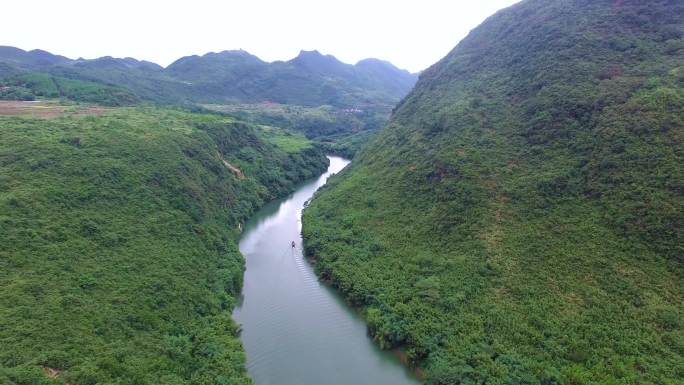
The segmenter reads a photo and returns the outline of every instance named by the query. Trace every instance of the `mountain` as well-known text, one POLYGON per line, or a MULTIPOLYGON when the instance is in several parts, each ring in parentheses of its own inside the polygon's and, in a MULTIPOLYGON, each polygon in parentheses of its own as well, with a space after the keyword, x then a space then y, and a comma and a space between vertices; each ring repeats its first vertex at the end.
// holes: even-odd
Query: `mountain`
POLYGON ((37 69, 46 68, 56 65, 65 64, 71 62, 71 60, 65 57, 51 54, 51 53, 41 50, 25 51, 14 47, 4 46, 0 46, 0 57, 5 64, 10 65, 14 65, 21 68, 37 69))
POLYGON ((313 107, 324 105, 332 105, 338 107, 391 106, 400 100, 412 88, 417 76, 401 70, 386 62, 387 69, 383 80, 375 79, 373 69, 367 66, 356 66, 343 63, 331 55, 324 55, 317 51, 303 51, 294 59, 284 62, 267 63, 244 51, 225 51, 220 53, 210 53, 203 56, 184 57, 171 64, 166 71, 173 78, 188 82, 195 98, 207 102, 272 102, 313 107))
MULTIPOLYGON (((78 113, 66 105, 60 118, 40 118, 0 116, 0 281, 0 385, 110 384, 145 385, 172 384, 254 384, 247 376, 238 325, 231 319, 231 311, 239 299, 245 263, 237 248, 242 223, 269 200, 289 194, 298 183, 323 173, 329 161, 304 138, 273 130, 266 131, 228 117, 148 107, 96 109, 88 116, 87 108, 78 113)), ((51 109, 48 103, 33 108, 51 109)))
POLYGON ((382 87, 396 94, 405 94, 406 89, 411 89, 415 84, 416 80, 416 76, 409 73, 405 70, 401 70, 386 60, 372 59, 363 59, 356 64, 356 68, 363 72, 367 81, 376 82, 382 87))
POLYGON ((176 61, 167 67, 166 72, 176 79, 195 83, 196 82, 228 81, 237 82, 241 76, 248 76, 252 73, 266 68, 268 64, 257 57, 242 50, 237 51, 225 51, 218 53, 209 53, 201 56, 196 55, 184 57, 176 61))
POLYGON ((356 158, 351 167, 329 183, 304 212, 303 229, 307 252, 318 272, 363 311, 375 340, 385 348, 403 348, 411 363, 421 368, 428 384, 675 384, 684 378, 684 78, 684 2, 669 0, 525 0, 490 17, 440 61, 422 73, 413 91, 397 106, 391 120, 356 158))
POLYGON ((79 102, 94 103, 109 106, 123 106, 136 104, 141 101, 136 95, 121 87, 105 85, 101 83, 77 80, 52 75, 47 73, 36 72, 34 73, 19 73, 0 83, 0 99, 19 100, 33 100, 37 97, 50 99, 55 98, 61 98, 79 102))
POLYGON ((328 105, 340 108, 363 107, 388 109, 408 93, 417 79, 416 75, 398 69, 389 63, 376 61, 383 64, 381 69, 364 61, 355 66, 343 63, 330 55, 323 55, 316 51, 303 51, 295 58, 286 62, 267 63, 243 50, 209 53, 202 56, 183 57, 165 68, 149 62, 128 58, 123 59, 104 57, 92 60, 74 60, 40 51, 27 52, 13 47, 0 47, 0 80, 28 72, 45 72, 55 76, 124 88, 142 99, 166 104, 199 103, 249 103, 272 102, 313 107, 328 105), (374 78, 382 73, 382 79, 374 78))
POLYGON ((163 68, 146 62, 133 59, 123 59, 108 57, 103 57, 98 59, 86 60, 78 60, 65 65, 51 68, 47 71, 53 75, 78 80, 99 83, 104 85, 122 87, 143 100, 164 104, 181 104, 190 102, 186 85, 179 81, 165 76, 163 68))
POLYGON ((308 51, 302 50, 297 57, 287 62, 291 66, 313 74, 338 78, 350 78, 354 76, 354 67, 343 63, 333 56, 331 55, 322 55, 318 50, 308 51))

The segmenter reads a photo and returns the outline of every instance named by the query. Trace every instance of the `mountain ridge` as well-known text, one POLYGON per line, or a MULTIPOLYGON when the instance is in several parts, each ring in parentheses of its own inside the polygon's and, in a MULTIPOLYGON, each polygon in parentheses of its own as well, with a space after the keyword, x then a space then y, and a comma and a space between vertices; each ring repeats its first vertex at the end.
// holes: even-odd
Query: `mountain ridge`
POLYGON ((52 75, 78 80, 125 88, 143 100, 165 103, 246 103, 273 102, 313 107, 328 105, 343 108, 366 106, 388 109, 409 91, 417 79, 416 75, 400 69, 388 62, 377 59, 366 59, 355 65, 344 63, 331 55, 324 55, 317 51, 301 51, 296 57, 286 61, 266 62, 244 50, 229 50, 182 57, 165 67, 150 62, 129 57, 117 58, 106 56, 94 59, 71 59, 44 51, 25 51, 14 47, 0 46, 0 80, 31 72, 46 72, 52 75))
POLYGON ((46 50, 38 49, 26 50, 18 47, 7 45, 0 45, 0 59, 4 58, 6 52, 14 51, 23 55, 27 54, 34 55, 44 55, 55 58, 59 58, 66 61, 90 61, 107 58, 122 60, 133 60, 143 63, 153 64, 164 69, 166 69, 179 60, 195 57, 203 57, 226 54, 238 54, 253 57, 264 63, 270 64, 280 62, 290 62, 303 55, 313 54, 332 58, 344 64, 351 65, 355 65, 368 60, 378 61, 390 64, 399 70, 411 74, 416 75, 421 71, 414 73, 399 67, 387 60, 371 57, 358 60, 356 63, 347 63, 342 61, 332 54, 324 54, 317 50, 306 50, 302 49, 296 56, 290 59, 269 61, 264 60, 244 49, 228 49, 220 51, 209 51, 203 54, 192 54, 180 57, 172 62, 165 66, 155 62, 143 59, 138 59, 130 56, 124 57, 116 57, 108 55, 87 59, 80 57, 76 59, 72 59, 62 55, 54 54, 46 50))
POLYGON ((495 383, 536 384, 678 383, 684 375, 684 268, 682 256, 684 216, 684 135, 684 5, 681 1, 525 0, 488 18, 444 58, 423 72, 415 87, 396 108, 389 122, 356 157, 353 164, 314 198, 302 218, 307 255, 314 258, 318 274, 339 289, 348 301, 363 308, 373 337, 384 348, 404 348, 410 361, 424 369, 428 385, 445 385, 495 383))

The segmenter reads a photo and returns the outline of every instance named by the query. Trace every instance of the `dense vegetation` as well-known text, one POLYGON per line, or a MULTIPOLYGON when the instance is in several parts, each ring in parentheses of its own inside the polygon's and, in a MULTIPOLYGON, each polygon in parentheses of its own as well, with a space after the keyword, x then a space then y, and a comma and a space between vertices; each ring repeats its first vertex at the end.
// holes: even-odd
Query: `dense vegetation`
POLYGON ((684 70, 684 2, 672 0, 526 0, 489 18, 442 60, 423 73, 415 89, 397 108, 391 121, 358 156, 352 167, 330 182, 304 213, 304 233, 308 255, 315 259, 317 271, 364 311, 375 339, 384 347, 403 347, 414 364, 424 368, 428 384, 681 384, 684 377, 684 70))
POLYGON ((267 103, 255 104, 205 105, 208 109, 225 113, 243 120, 265 125, 275 126, 289 130, 303 133, 306 137, 315 141, 329 153, 333 153, 351 158, 360 148, 387 120, 389 116, 389 109, 382 107, 378 108, 358 109, 342 109, 331 106, 308 107, 267 103))
POLYGON ((51 119, 0 117, 0 324, 0 383, 13 385, 62 384, 80 385, 103 384, 251 384, 245 373, 243 352, 230 314, 242 282, 243 262, 237 248, 238 226, 264 202, 293 190, 295 183, 323 172, 328 161, 302 137, 287 135, 276 130, 262 129, 223 116, 144 108, 120 108, 99 116, 73 116, 51 119))
POLYGON ((340 109, 330 106, 308 107, 268 103, 262 104, 210 105, 205 106, 210 109, 226 113, 237 117, 242 120, 252 121, 256 123, 290 129, 294 129, 303 133, 310 139, 315 139, 338 135, 378 129, 387 121, 389 110, 383 108, 366 110, 356 109, 340 109))
POLYGON ((95 103, 107 106, 126 106, 138 103, 139 99, 131 93, 123 89, 98 83, 75 80, 54 76, 44 73, 29 73, 14 76, 4 80, 0 80, 0 99, 15 100, 28 100, 61 98, 78 102, 95 103))
POLYGON ((165 68, 155 64, 130 58, 121 59, 106 57, 90 60, 73 60, 38 50, 30 51, 0 46, 0 99, 15 100, 33 100, 49 98, 114 106, 127 106, 142 102, 166 105, 182 105, 189 107, 204 104, 215 110, 228 112, 242 120, 303 132, 308 138, 326 142, 326 148, 339 147, 344 149, 337 152, 351 155, 356 151, 358 142, 351 140, 344 144, 338 143, 350 135, 379 128, 386 122, 392 108, 414 85, 417 77, 384 61, 366 58, 355 65, 344 64, 331 55, 323 55, 316 51, 303 51, 295 58, 286 62, 267 63, 244 51, 226 51, 182 58, 165 68))
POLYGON ((266 63, 244 51, 229 51, 181 58, 166 68, 151 63, 130 58, 119 59, 108 57, 91 60, 72 60, 43 51, 24 51, 16 48, 0 46, 0 80, 27 73, 41 73, 70 79, 98 83, 102 85, 122 88, 142 99, 165 104, 194 103, 237 103, 274 102, 312 107, 331 105, 339 108, 360 107, 390 108, 411 89, 416 80, 416 76, 395 67, 390 63, 374 59, 363 60, 356 65, 346 64, 329 55, 323 55, 315 51, 308 52, 304 51, 297 57, 287 62, 266 63))
POLYGON ((327 153, 341 156, 346 158, 351 159, 370 141, 377 132, 376 130, 365 130, 360 132, 339 134, 318 138, 316 144, 317 146, 327 153))
POLYGON ((193 100, 204 102, 262 102, 266 101, 312 107, 330 105, 341 108, 375 106, 392 106, 411 89, 416 80, 416 76, 395 67, 390 63, 372 59, 366 60, 354 65, 343 63, 331 55, 323 55, 317 51, 303 51, 294 59, 284 62, 267 63, 244 51, 225 51, 218 53, 210 53, 200 57, 196 56, 184 57, 173 63, 164 72, 177 80, 189 85, 188 92, 192 93, 193 100))

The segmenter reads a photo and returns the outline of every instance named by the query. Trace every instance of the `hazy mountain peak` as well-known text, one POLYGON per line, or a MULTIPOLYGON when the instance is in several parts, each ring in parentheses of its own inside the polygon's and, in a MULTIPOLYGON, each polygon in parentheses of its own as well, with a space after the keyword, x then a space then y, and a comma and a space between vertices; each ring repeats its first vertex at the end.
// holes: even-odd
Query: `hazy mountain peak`
POLYGON ((8 46, 0 46, 0 60, 3 59, 14 61, 26 65, 43 67, 58 64, 63 64, 72 60, 62 56, 52 54, 44 50, 36 49, 30 51, 26 51, 19 48, 8 46))
POLYGON ((355 64, 356 67, 360 67, 382 69, 389 70, 398 72, 402 72, 410 75, 410 72, 404 69, 399 68, 389 61, 375 58, 367 58, 361 60, 355 64))
POLYGON ((301 50, 298 56, 288 62, 289 63, 302 67, 309 71, 317 73, 340 73, 344 72, 348 73, 353 71, 353 66, 342 62, 332 55, 324 55, 316 50, 309 51, 301 50))
MULTIPOLYGON (((298 57, 314 57, 316 56, 321 57, 325 56, 320 51, 316 50, 300 50, 298 57)), ((327 55, 330 56, 332 55, 327 55)))
POLYGON ((0 46, 0 54, 19 53, 24 53, 27 52, 23 50, 16 47, 10 46, 0 46))
POLYGON ((260 62, 264 62, 260 58, 252 54, 247 51, 242 49, 236 50, 224 50, 220 52, 214 53, 216 52, 211 52, 202 56, 208 58, 212 57, 229 58, 240 58, 249 59, 260 62))
POLYGON ((305 51, 307 50, 301 50, 297 57, 291 60, 291 62, 295 62, 318 63, 326 62, 331 63, 337 63, 345 65, 349 65, 342 62, 334 56, 329 54, 323 54, 317 50, 305 51))
POLYGON ((123 86, 143 99, 216 103, 230 101, 250 102, 271 101, 309 106, 332 105, 336 106, 381 105, 385 107, 394 104, 409 91, 415 82, 415 76, 398 69, 389 62, 376 59, 366 59, 354 65, 344 63, 332 55, 324 54, 317 50, 301 50, 297 57, 285 62, 280 61, 269 63, 242 49, 221 51, 183 57, 164 68, 154 63, 129 57, 121 58, 106 56, 95 59, 82 59, 72 60, 40 50, 27 52, 17 48, 0 46, 0 77, 6 78, 20 73, 39 70, 60 76, 123 86))

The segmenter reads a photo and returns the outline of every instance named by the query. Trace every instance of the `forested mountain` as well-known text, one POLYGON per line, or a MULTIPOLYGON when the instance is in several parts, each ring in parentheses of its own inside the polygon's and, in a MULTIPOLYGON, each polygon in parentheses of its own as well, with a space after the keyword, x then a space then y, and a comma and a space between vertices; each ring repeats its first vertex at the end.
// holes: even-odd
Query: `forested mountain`
POLYGON ((323 55, 317 51, 303 51, 294 59, 284 62, 267 63, 244 51, 226 51, 219 53, 211 53, 200 57, 196 56, 182 58, 169 66, 166 71, 175 78, 187 82, 196 99, 205 102, 225 101, 238 102, 258 102, 265 101, 306 106, 330 105, 340 107, 391 106, 407 93, 415 82, 417 76, 398 69, 389 63, 383 62, 386 67, 382 78, 376 77, 377 69, 362 62, 356 66, 343 63, 331 55, 323 55))
POLYGON ((395 67, 390 63, 372 59, 365 60, 356 65, 346 64, 329 55, 323 55, 316 51, 303 51, 291 61, 268 63, 244 51, 226 51, 182 58, 165 68, 152 63, 129 58, 121 59, 107 57, 91 60, 74 60, 37 50, 27 52, 13 47, 0 47, 0 80, 12 80, 13 76, 35 72, 47 73, 53 76, 123 88, 142 99, 162 103, 247 103, 272 102, 313 107, 328 105, 340 108, 390 108, 409 92, 418 76, 395 67))
POLYGON ((684 38, 684 2, 677 0, 525 0, 490 17, 439 62, 424 72, 413 91, 403 100, 390 121, 357 157, 353 165, 319 194, 303 215, 307 251, 321 276, 331 281, 352 303, 362 306, 375 339, 384 347, 404 347, 411 361, 423 369, 429 384, 676 384, 684 378, 684 38))
POLYGON ((269 131, 228 117, 147 107, 80 110, 45 113, 59 104, 34 107, 38 117, 0 117, 0 317, 0 385, 117 384, 124 385, 193 384, 253 384, 246 374, 238 327, 230 318, 241 288, 244 264, 237 245, 241 224, 266 202, 291 192, 298 183, 326 170, 327 158, 302 137, 295 137, 275 129, 269 131))
POLYGON ((0 46, 0 56, 2 62, 9 67, 15 67, 17 71, 24 69, 41 69, 48 68, 55 65, 70 63, 72 60, 62 56, 54 55, 48 52, 41 50, 37 50, 25 51, 18 48, 6 46, 0 46))

